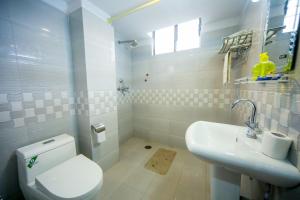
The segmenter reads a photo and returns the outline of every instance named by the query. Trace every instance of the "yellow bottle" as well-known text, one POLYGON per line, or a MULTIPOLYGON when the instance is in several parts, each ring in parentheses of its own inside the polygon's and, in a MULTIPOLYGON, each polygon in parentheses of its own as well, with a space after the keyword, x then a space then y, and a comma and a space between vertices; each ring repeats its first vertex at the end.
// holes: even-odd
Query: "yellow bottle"
POLYGON ((265 52, 260 54, 260 62, 255 65, 252 70, 252 78, 253 80, 257 80, 258 77, 262 77, 260 78, 267 77, 265 76, 271 74, 275 73, 276 69, 276 68, 275 64, 271 61, 269 61, 269 57, 267 52, 265 52))
POLYGON ((291 71, 292 65, 292 57, 289 53, 288 57, 287 61, 288 61, 286 65, 284 66, 282 71, 283 73, 287 73, 287 72, 291 71))

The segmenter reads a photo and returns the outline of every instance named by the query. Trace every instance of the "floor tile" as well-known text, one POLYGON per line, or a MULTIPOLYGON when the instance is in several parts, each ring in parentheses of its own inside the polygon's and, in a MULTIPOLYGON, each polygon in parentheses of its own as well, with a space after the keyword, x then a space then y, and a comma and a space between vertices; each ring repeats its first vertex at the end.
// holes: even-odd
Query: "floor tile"
POLYGON ((128 199, 133 200, 139 199, 146 200, 191 200, 195 199, 208 200, 210 192, 209 181, 209 164, 206 162, 199 159, 186 150, 172 147, 134 137, 120 146, 120 161, 104 173, 104 185, 101 190, 101 194, 99 195, 99 199, 110 200, 124 200, 128 199), (144 168, 144 165, 159 148, 166 148, 177 152, 174 160, 167 174, 165 175, 160 175, 144 168), (153 149, 145 149, 144 145, 151 145, 153 149))
POLYGON ((142 194, 139 192, 135 190, 131 187, 125 184, 122 184, 114 191, 112 195, 105 199, 114 200, 138 200, 142 199, 142 194))
POLYGON ((144 193, 149 186, 154 176, 155 176, 153 172, 151 172, 146 169, 142 167, 139 167, 127 177, 124 181, 126 184, 139 191, 144 193))

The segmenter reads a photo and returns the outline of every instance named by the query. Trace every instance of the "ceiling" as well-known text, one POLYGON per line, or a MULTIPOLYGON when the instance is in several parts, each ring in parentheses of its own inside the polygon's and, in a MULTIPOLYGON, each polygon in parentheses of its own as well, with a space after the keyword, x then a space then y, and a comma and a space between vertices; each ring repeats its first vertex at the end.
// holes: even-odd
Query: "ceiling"
MULTIPOLYGON (((240 15, 248 1, 249 0, 161 0, 159 3, 140 11, 127 16, 113 23, 113 25, 117 31, 127 39, 138 39, 146 36, 146 33, 163 27, 186 21, 196 18, 201 17, 204 23, 211 22, 227 18, 235 17, 240 15)), ((120 12, 146 2, 148 0, 90 0, 93 4, 97 6, 107 13, 112 16, 120 12)))

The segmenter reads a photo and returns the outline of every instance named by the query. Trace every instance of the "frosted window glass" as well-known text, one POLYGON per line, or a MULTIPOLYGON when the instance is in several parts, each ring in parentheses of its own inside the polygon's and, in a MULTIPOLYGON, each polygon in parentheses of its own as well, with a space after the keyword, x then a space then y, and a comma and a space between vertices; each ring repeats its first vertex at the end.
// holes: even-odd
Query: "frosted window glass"
POLYGON ((194 20, 190 21, 184 23, 178 24, 177 41, 176 45, 176 49, 177 51, 190 49, 195 48, 199 48, 200 43, 199 34, 199 19, 194 20))
POLYGON ((161 29, 155 31, 155 53, 156 55, 165 53, 169 53, 174 51, 174 26, 169 26, 171 27, 168 27, 161 29))

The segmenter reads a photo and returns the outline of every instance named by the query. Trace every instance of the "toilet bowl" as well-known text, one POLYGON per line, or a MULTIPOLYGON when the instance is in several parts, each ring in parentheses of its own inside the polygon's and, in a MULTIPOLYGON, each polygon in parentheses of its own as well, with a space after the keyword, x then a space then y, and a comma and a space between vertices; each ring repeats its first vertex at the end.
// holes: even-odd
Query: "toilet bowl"
POLYGON ((76 151, 74 138, 66 134, 64 134, 59 136, 46 140, 21 148, 17 150, 18 163, 19 179, 21 189, 26 199, 27 200, 62 200, 66 199, 71 200, 90 200, 95 198, 100 191, 103 183, 103 173, 100 166, 83 155, 76 155, 76 151))

